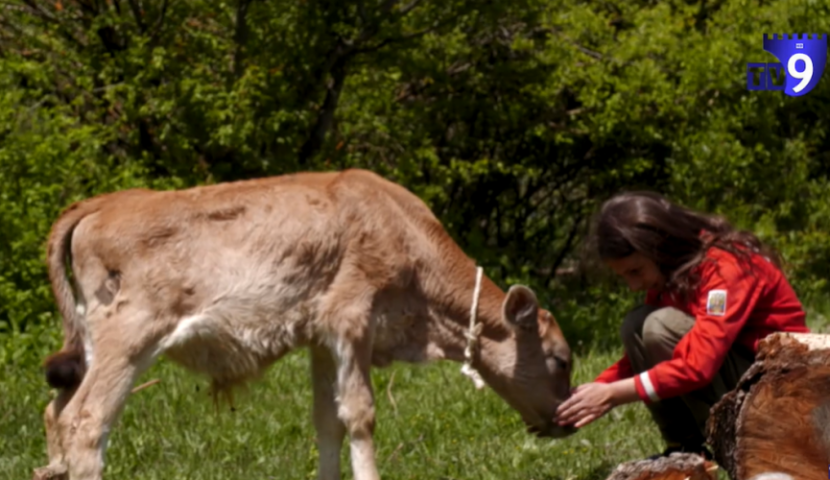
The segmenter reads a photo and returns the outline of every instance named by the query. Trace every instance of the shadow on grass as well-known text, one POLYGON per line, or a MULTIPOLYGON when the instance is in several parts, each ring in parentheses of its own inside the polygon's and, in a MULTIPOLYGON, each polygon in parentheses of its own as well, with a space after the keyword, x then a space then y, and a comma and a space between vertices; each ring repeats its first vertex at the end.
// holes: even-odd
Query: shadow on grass
MULTIPOLYGON (((586 476, 579 475, 579 480, 606 480, 616 466, 618 465, 607 460, 597 465, 587 472, 586 476)), ((540 480, 569 480, 577 477, 565 475, 566 476, 556 475, 545 475, 541 477, 533 477, 536 478, 540 478, 540 480)), ((453 480, 455 479, 442 478, 438 480, 453 480)))
POLYGON ((584 480, 605 480, 611 473, 616 466, 617 465, 613 463, 608 461, 604 461, 598 465, 590 470, 584 480))

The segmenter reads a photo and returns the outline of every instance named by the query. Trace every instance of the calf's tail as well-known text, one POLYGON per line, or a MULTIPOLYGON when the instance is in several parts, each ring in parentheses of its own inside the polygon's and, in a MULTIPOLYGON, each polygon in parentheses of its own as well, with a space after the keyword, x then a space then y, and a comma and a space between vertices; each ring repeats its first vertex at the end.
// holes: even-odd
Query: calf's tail
POLYGON ((47 254, 48 273, 54 297, 63 320, 64 342, 62 349, 48 356, 43 363, 47 383, 53 388, 64 390, 73 390, 79 386, 87 370, 84 345, 85 327, 83 320, 83 313, 78 311, 74 292, 67 275, 67 270, 71 265, 71 243, 73 231, 84 217, 97 210, 98 198, 95 198, 75 203, 64 211, 53 225, 48 239, 47 254))

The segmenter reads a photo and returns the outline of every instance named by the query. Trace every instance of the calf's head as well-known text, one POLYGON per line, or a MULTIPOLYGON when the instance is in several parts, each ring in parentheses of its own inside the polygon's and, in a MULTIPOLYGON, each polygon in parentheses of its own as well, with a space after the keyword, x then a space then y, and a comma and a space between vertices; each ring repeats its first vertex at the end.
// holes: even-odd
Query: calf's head
POLYGON ((559 438, 575 433, 574 427, 560 427, 553 421, 557 407, 570 396, 570 382, 572 358, 569 346, 553 315, 548 311, 540 308, 535 294, 525 286, 514 286, 509 289, 502 305, 502 319, 508 325, 509 335, 505 339, 490 343, 482 350, 482 361, 490 366, 482 373, 489 385, 510 405, 519 412, 529 431, 539 436, 559 438))

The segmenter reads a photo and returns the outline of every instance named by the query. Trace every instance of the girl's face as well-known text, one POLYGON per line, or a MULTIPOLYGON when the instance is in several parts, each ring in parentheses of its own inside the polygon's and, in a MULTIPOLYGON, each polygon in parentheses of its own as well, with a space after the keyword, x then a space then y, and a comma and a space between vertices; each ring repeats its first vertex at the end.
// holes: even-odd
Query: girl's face
POLYGON ((604 261, 614 272, 625 280, 632 291, 640 291, 648 289, 662 290, 666 282, 666 278, 654 262, 639 252, 634 252, 636 253, 620 259, 608 259, 604 261))

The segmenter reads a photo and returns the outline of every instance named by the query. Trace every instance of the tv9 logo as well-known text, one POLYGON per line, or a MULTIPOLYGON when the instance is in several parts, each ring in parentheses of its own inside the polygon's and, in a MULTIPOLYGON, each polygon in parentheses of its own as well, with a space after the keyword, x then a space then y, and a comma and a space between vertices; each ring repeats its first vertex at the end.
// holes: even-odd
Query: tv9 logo
POLYGON ((765 51, 775 56, 780 63, 748 63, 746 72, 747 78, 747 89, 752 91, 773 90, 783 90, 788 96, 802 96, 813 90, 818 83, 823 73, 827 57, 827 34, 817 34, 783 35, 773 34, 771 38, 765 33, 763 39, 763 47, 765 51), (760 74, 758 84, 755 83, 754 74, 757 70, 760 74), (773 78, 774 70, 777 78, 773 78), (780 82, 783 75, 784 81, 780 82))

